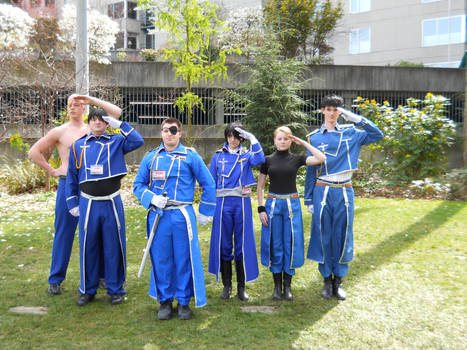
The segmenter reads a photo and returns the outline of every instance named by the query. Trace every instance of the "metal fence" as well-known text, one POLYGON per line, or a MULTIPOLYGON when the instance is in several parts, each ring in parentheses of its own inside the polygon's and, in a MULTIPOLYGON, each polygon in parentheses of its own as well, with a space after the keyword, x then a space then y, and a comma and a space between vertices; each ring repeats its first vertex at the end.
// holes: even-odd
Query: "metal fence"
MULTIPOLYGON (((119 105, 124 111, 123 118, 131 123, 146 125, 160 124, 166 117, 173 117, 179 119, 183 124, 187 124, 187 111, 181 111, 175 104, 175 99, 183 94, 183 89, 165 88, 137 88, 121 87, 119 88, 104 88, 94 89, 91 94, 119 105)), ((67 98, 71 90, 58 91, 52 106, 45 106, 51 103, 32 87, 15 87, 13 88, 0 88, 0 124, 19 123, 32 124, 40 122, 41 110, 46 109, 52 111, 45 123, 51 123, 51 118, 60 118, 65 110, 67 98)), ((320 103, 324 96, 331 94, 337 94, 343 96, 347 105, 351 106, 353 99, 359 96, 382 103, 387 100, 391 106, 405 105, 409 97, 423 99, 427 93, 421 92, 399 91, 373 91, 303 90, 301 96, 305 101, 303 111, 310 116, 310 126, 321 125, 323 116, 319 112, 320 103)), ((213 125, 217 123, 229 123, 242 118, 245 114, 242 104, 236 104, 218 89, 205 88, 193 90, 202 100, 202 107, 194 108, 192 119, 193 125, 213 125)), ((463 123, 464 94, 460 92, 446 92, 440 91, 433 93, 442 95, 450 99, 451 104, 448 109, 448 117, 458 123, 463 123)))

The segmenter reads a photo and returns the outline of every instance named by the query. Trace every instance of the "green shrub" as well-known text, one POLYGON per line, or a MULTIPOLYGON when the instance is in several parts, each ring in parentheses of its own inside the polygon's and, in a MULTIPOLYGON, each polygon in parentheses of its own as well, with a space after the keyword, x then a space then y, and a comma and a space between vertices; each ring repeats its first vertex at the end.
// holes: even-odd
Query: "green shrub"
MULTIPOLYGON (((2 175, 0 178, 0 182, 6 187, 8 194, 18 194, 31 191, 40 187, 45 187, 46 183, 46 172, 29 159, 26 160, 17 160, 12 165, 6 164, 2 166, 2 175)), ((58 183, 58 178, 50 177, 51 187, 56 187, 58 183)))
POLYGON ((380 150, 385 156, 380 165, 383 171, 382 175, 393 181, 401 183, 409 183, 414 180, 423 179, 427 177, 440 176, 445 172, 447 160, 447 147, 453 144, 455 137, 455 123, 446 117, 446 108, 449 104, 449 99, 439 95, 428 93, 423 100, 408 98, 406 106, 400 105, 396 108, 391 107, 386 100, 382 105, 358 96, 355 101, 358 105, 358 112, 375 122, 385 135, 381 141, 375 144, 369 145, 370 150, 380 150))

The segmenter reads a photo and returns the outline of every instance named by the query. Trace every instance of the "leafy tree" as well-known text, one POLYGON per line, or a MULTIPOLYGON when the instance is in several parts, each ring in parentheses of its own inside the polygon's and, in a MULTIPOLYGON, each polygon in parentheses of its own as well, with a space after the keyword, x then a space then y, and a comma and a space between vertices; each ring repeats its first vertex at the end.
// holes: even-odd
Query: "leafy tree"
POLYGON ((244 106, 243 110, 246 115, 242 120, 243 124, 258 137, 266 153, 270 153, 274 150, 273 131, 281 125, 288 125, 297 136, 302 137, 306 134, 307 119, 311 118, 301 110, 305 102, 299 95, 307 80, 303 78, 307 68, 302 61, 294 59, 285 59, 281 54, 281 46, 272 34, 266 34, 264 45, 254 50, 255 64, 242 67, 247 78, 247 82, 231 93, 227 92, 228 96, 233 100, 236 105, 244 106))
POLYGON ((283 52, 286 57, 290 57, 301 56, 305 58, 311 56, 319 61, 324 59, 333 49, 326 41, 332 33, 336 26, 337 22, 343 15, 342 6, 340 0, 334 7, 331 0, 268 0, 264 8, 264 12, 266 20, 273 28, 283 46, 283 52))
POLYGON ((55 55, 58 51, 62 45, 59 40, 59 36, 61 32, 60 28, 59 28, 57 19, 54 17, 38 17, 34 22, 29 40, 30 42, 30 46, 36 49, 39 53, 39 58, 48 58, 55 55))
POLYGON ((208 54, 210 50, 210 43, 213 36, 218 34, 223 24, 218 18, 216 12, 217 6, 211 4, 207 1, 187 0, 138 0, 139 4, 143 9, 151 11, 154 15, 153 19, 155 27, 169 33, 169 48, 163 48, 164 59, 168 59, 174 66, 176 78, 182 78, 186 83, 185 90, 181 97, 176 99, 175 104, 182 112, 186 110, 188 123, 186 138, 188 145, 192 144, 194 140, 191 134, 193 108, 198 107, 203 109, 202 99, 197 95, 193 93, 193 87, 202 80, 206 81, 227 78, 227 68, 225 64, 226 54, 233 51, 225 49, 219 50, 218 57, 214 58, 208 54))

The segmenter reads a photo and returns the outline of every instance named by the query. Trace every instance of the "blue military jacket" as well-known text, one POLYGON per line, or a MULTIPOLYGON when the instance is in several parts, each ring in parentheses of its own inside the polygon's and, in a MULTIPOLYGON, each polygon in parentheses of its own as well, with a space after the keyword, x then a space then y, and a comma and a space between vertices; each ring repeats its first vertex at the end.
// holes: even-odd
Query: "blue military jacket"
POLYGON ((127 170, 124 158, 125 154, 134 150, 143 145, 144 141, 140 134, 126 122, 122 122, 120 129, 120 134, 114 135, 109 135, 105 133, 99 137, 95 137, 92 133, 84 136, 73 143, 70 149, 66 189, 67 207, 70 209, 78 206, 79 190, 79 184, 89 181, 95 181, 102 180, 126 174, 127 170))
POLYGON ((180 144, 175 149, 170 152, 166 151, 163 143, 157 148, 150 151, 144 156, 134 182, 134 193, 144 208, 149 209, 151 205, 152 198, 156 195, 161 195, 166 191, 169 200, 179 202, 182 204, 193 204, 196 180, 198 181, 203 190, 199 207, 199 212, 204 215, 209 216, 213 216, 215 209, 216 199, 215 184, 213 179, 202 159, 197 152, 180 144))
MULTIPOLYGON (((377 126, 371 121, 363 117, 359 123, 347 125, 341 125, 337 124, 334 130, 329 131, 323 126, 307 135, 307 139, 310 144, 324 152, 326 156, 325 162, 319 165, 311 166, 307 167, 305 185, 305 194, 304 201, 305 205, 309 205, 313 204, 312 198, 317 176, 337 174, 347 171, 352 171, 358 169, 358 160, 361 146, 376 142, 382 138, 383 134, 377 126), (362 128, 363 130, 357 129, 355 125, 362 128)), ((307 155, 312 155, 309 151, 307 155)))
POLYGON ((216 183, 216 189, 227 188, 234 188, 240 186, 250 186, 256 184, 251 167, 261 165, 265 160, 264 153, 260 144, 258 143, 252 145, 251 151, 241 148, 240 147, 237 154, 231 154, 228 150, 228 145, 226 141, 222 149, 218 150, 211 159, 210 171, 216 183))

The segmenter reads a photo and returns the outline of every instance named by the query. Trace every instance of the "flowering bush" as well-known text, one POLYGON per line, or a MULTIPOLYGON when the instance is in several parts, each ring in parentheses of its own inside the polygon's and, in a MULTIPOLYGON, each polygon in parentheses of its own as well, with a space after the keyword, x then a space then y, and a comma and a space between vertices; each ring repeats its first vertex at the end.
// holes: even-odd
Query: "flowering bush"
POLYGON ((145 61, 153 62, 160 56, 160 52, 161 51, 148 48, 140 51, 141 56, 142 56, 145 61))
POLYGON ((227 29, 219 33, 219 44, 222 50, 226 50, 239 48, 246 57, 252 56, 252 48, 263 45, 264 35, 262 27, 263 16, 261 9, 249 8, 234 8, 229 14, 224 24, 227 29))
POLYGON ((7 4, 0 4, 0 50, 11 50, 17 48, 23 48, 28 46, 29 38, 29 34, 31 33, 34 20, 28 14, 28 13, 17 7, 7 4))
MULTIPOLYGON (((109 64, 110 62, 106 56, 110 56, 110 50, 115 44, 116 40, 116 36, 119 30, 118 24, 109 17, 95 10, 89 10, 88 15, 88 29, 89 51, 89 59, 98 63, 109 64)), ((76 8, 73 4, 68 4, 63 6, 62 13, 59 22, 58 22, 61 32, 59 39, 64 43, 68 45, 66 50, 68 54, 73 54, 75 50, 77 28, 76 17, 76 8)))
POLYGON ((386 176, 390 176, 393 180, 406 183, 427 177, 441 175, 444 171, 444 166, 447 160, 446 147, 452 145, 455 135, 455 123, 446 117, 446 108, 449 104, 449 99, 442 96, 428 93, 423 100, 408 98, 406 106, 400 105, 396 108, 391 107, 386 100, 382 105, 373 100, 357 97, 354 101, 357 105, 358 112, 375 122, 385 135, 380 142, 370 145, 370 149, 382 151, 385 156, 382 165, 386 176))

